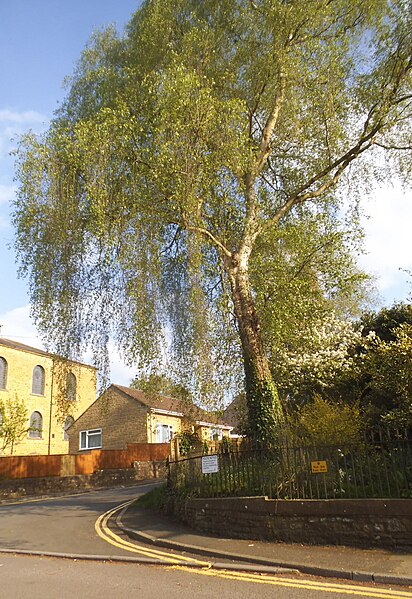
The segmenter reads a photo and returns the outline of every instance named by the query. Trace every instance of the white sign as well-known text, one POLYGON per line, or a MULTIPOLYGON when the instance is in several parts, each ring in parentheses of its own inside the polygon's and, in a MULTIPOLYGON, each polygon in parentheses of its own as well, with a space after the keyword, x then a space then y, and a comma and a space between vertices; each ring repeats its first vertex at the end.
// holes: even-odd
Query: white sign
POLYGON ((202 456, 202 474, 204 474, 215 473, 219 471, 218 462, 218 455, 212 455, 208 456, 202 456))

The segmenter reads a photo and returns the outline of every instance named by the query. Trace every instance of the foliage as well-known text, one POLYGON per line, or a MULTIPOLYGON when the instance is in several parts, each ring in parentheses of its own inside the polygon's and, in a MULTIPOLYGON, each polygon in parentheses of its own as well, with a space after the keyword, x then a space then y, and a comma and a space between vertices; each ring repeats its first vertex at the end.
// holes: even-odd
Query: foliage
POLYGON ((297 438, 310 439, 317 445, 322 446, 327 446, 352 445, 359 442, 362 428, 362 420, 359 407, 355 406, 350 406, 346 404, 325 399, 319 395, 315 394, 312 401, 307 403, 291 418, 290 422, 297 438))
POLYGON ((27 425, 28 419, 28 413, 24 403, 16 394, 14 399, 9 397, 0 402, 0 448, 3 453, 7 451, 13 455, 14 447, 22 438, 26 436, 29 430, 27 425))
POLYGON ((411 425, 412 383, 412 357, 411 306, 407 304, 396 304, 390 308, 384 308, 375 314, 369 312, 362 317, 358 324, 358 333, 362 335, 359 343, 350 352, 350 367, 341 369, 327 390, 329 396, 350 404, 359 403, 365 422, 372 426, 384 422, 390 423, 394 426, 402 427, 411 425))
POLYGON ((167 507, 168 499, 168 495, 167 486, 164 484, 153 489, 140 497, 134 502, 133 506, 135 505, 140 508, 148 509, 156 511, 164 511, 167 507))
POLYGON ((199 450, 203 449, 203 444, 197 433, 192 432, 188 431, 183 431, 177 434, 173 437, 178 440, 179 446, 180 455, 184 456, 188 455, 191 451, 195 450, 199 450))
POLYGON ((365 336, 372 332, 383 342, 390 342, 396 340, 396 331, 399 326, 405 323, 406 324, 412 325, 412 304, 399 302, 388 308, 383 308, 378 312, 367 312, 363 314, 360 320, 360 325, 362 328, 362 334, 365 336))
MULTIPOLYGON (((266 495, 272 498, 285 499, 395 498, 410 498, 412 486, 412 468, 410 458, 412 438, 388 429, 382 429, 361 436, 349 422, 341 437, 335 437, 336 445, 325 445, 317 438, 284 439, 274 454, 264 449, 242 448, 219 454, 219 471, 206 476, 202 474, 201 457, 193 457, 169 464, 168 487, 179 505, 188 496, 212 497, 217 496, 241 496, 266 495), (317 473, 312 472, 312 462, 325 461, 327 465, 327 472, 317 473)), ((327 436, 323 440, 333 440, 332 428, 327 436)), ((349 420, 346 407, 343 411, 344 419, 349 420)), ((327 413, 335 407, 329 406, 327 413)))
POLYGON ((382 419, 387 422, 399 427, 405 426, 412 427, 412 324, 405 323, 390 331, 394 339, 385 343, 378 335, 369 342, 364 362, 364 368, 369 377, 369 401, 380 409, 382 419))
POLYGON ((300 400, 310 398, 315 393, 327 393, 328 388, 333 386, 337 377, 345 376, 345 373, 352 372, 354 365, 353 351, 361 342, 362 338, 361 331, 356 331, 352 321, 339 319, 332 311, 330 314, 314 322, 309 321, 306 327, 301 329, 299 335, 295 334, 295 344, 280 348, 274 356, 272 368, 275 379, 284 395, 300 400))
POLYGON ((150 395, 164 395, 180 399, 184 401, 191 401, 191 393, 185 386, 174 381, 169 377, 165 375, 157 373, 153 373, 147 376, 136 377, 131 381, 130 386, 131 388, 138 389, 150 395))
POLYGON ((309 11, 307 4, 280 0, 150 0, 133 15, 123 39, 110 29, 96 36, 84 52, 70 83, 67 98, 44 137, 25 136, 18 152, 17 173, 20 185, 13 212, 21 274, 29 276, 33 311, 38 326, 62 355, 77 354, 90 345, 97 365, 107 367, 107 343, 113 335, 130 362, 138 361, 138 368, 162 362, 166 346, 182 382, 199 398, 238 388, 243 365, 248 412, 248 432, 254 439, 269 442, 283 416, 267 358, 285 331, 280 324, 285 310, 287 327, 303 322, 306 291, 312 298, 335 293, 331 284, 334 271, 341 298, 348 278, 347 261, 328 263, 326 252, 313 243, 303 264, 299 244, 306 228, 315 240, 324 225, 336 239, 335 256, 349 256, 342 250, 345 228, 336 226, 338 210, 344 194, 354 205, 373 180, 388 176, 391 164, 397 175, 407 177, 411 163, 403 156, 411 144, 409 123, 411 71, 410 5, 408 1, 314 0, 309 11), (293 280, 299 289, 296 315, 280 301, 282 287, 278 279, 296 257, 295 276, 288 281, 287 307, 293 304, 293 280), (294 246, 292 230, 299 232, 294 246))

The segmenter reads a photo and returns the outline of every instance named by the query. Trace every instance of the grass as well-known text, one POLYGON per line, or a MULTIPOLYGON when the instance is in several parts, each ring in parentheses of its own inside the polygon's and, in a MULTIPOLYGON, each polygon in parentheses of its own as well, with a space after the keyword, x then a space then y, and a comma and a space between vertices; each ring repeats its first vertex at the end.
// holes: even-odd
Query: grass
POLYGON ((168 501, 168 497, 167 488, 165 484, 160 486, 153 489, 144 495, 140 497, 136 500, 135 505, 140 508, 149 509, 156 511, 161 511, 165 508, 168 501))

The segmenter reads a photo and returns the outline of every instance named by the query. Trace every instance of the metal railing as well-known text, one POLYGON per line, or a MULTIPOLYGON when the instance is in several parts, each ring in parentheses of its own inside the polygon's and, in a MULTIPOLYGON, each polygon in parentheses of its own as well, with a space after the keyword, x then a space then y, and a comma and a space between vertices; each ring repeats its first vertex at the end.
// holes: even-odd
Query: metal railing
POLYGON ((168 482, 173 491, 187 495, 205 497, 266 495, 271 498, 289 499, 388 498, 412 498, 412 438, 408 432, 378 430, 365 436, 362 442, 350 445, 320 446, 308 439, 298 445, 284 440, 277 450, 251 449, 244 445, 229 447, 225 445, 215 456, 216 472, 204 473, 204 456, 199 455, 169 462, 168 482))

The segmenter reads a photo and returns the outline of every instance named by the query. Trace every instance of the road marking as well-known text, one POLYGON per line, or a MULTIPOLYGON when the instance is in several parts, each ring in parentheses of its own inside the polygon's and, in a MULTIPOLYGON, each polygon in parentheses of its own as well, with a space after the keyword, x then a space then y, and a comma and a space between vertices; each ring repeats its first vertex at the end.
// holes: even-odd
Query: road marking
POLYGON ((148 557, 171 564, 191 563, 200 567, 210 568, 211 564, 208 562, 184 556, 171 554, 166 552, 141 546, 127 541, 109 529, 108 522, 114 515, 132 503, 136 499, 132 499, 104 513, 96 520, 95 529, 98 536, 107 542, 119 548, 148 557))
POLYGON ((412 599, 412 593, 407 591, 399 591, 388 589, 348 584, 324 583, 316 581, 284 578, 279 578, 274 576, 263 574, 252 574, 240 572, 219 571, 211 569, 207 570, 199 569, 195 570, 191 568, 182 566, 172 566, 172 569, 176 569, 206 576, 214 576, 227 579, 253 583, 295 588, 340 594, 344 594, 363 597, 371 597, 379 599, 398 599, 403 598, 412 599))
POLYGON ((96 520, 95 529, 99 537, 111 544, 119 548, 148 557, 151 557, 169 565, 172 569, 176 569, 204 576, 212 576, 245 582, 318 591, 379 599, 412 599, 412 593, 407 591, 399 591, 377 587, 364 586, 353 584, 342 584, 280 577, 264 574, 257 574, 223 570, 215 570, 212 563, 178 555, 172 555, 166 552, 138 545, 125 540, 109 529, 108 524, 110 518, 134 502, 134 498, 104 513, 96 520), (189 567, 181 564, 191 562, 197 568, 189 567))

